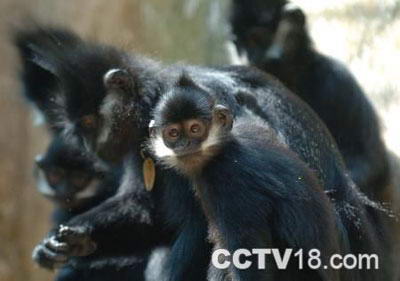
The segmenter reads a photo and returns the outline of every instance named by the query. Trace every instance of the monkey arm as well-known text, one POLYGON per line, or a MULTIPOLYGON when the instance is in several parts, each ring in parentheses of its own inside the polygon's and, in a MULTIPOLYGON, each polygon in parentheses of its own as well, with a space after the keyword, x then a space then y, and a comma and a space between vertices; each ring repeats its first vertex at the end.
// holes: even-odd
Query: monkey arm
POLYGON ((151 216, 151 206, 146 198, 141 197, 135 194, 128 193, 111 198, 100 205, 81 215, 74 217, 58 230, 52 231, 44 241, 35 248, 34 255, 34 259, 40 264, 48 268, 59 267, 68 260, 79 266, 83 265, 111 257, 115 257, 120 256, 125 257, 130 255, 141 254, 149 250, 153 247, 167 240, 170 234, 166 232, 157 231, 151 216), (78 260, 70 258, 79 256, 78 260))
POLYGON ((141 253, 170 239, 171 233, 163 229, 158 229, 159 223, 154 222, 154 217, 153 194, 146 191, 143 185, 141 174, 141 170, 131 162, 127 162, 125 166, 125 174, 123 178, 117 194, 86 212, 76 216, 64 224, 51 238, 45 245, 46 250, 52 253, 49 257, 55 261, 60 257, 86 257, 78 260, 89 260, 93 257, 122 256, 137 253, 141 253))

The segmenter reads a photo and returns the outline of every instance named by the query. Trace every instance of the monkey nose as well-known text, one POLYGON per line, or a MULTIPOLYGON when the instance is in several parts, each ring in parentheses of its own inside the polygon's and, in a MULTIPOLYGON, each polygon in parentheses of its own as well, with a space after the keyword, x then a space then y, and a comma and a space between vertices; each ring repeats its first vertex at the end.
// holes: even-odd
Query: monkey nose
POLYGON ((264 56, 267 61, 277 61, 281 59, 283 55, 283 49, 281 46, 274 44, 266 51, 265 56, 264 56))

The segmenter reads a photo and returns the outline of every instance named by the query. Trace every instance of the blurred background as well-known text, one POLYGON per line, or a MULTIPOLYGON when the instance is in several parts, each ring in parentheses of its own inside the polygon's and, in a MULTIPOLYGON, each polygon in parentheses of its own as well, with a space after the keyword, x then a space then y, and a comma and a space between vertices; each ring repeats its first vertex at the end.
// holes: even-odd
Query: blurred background
MULTIPOLYGON (((68 0, 0 0, 0 206, 0 281, 42 281, 51 280, 53 274, 35 266, 31 259, 31 250, 40 241, 49 229, 50 204, 36 192, 32 174, 33 157, 45 149, 48 141, 45 129, 33 125, 33 115, 19 94, 20 88, 17 77, 19 63, 15 51, 9 43, 8 31, 10 27, 35 21, 68 26, 85 37, 116 45, 128 50, 134 50, 168 62, 182 61, 201 64, 219 64, 227 61, 224 43, 229 34, 224 15, 230 0, 68 0)), ((390 149, 399 155, 400 151, 400 0, 302 0, 292 1, 303 7, 309 18, 309 25, 316 45, 324 53, 340 59, 348 65, 358 79, 378 111, 381 118, 385 139, 390 149)))

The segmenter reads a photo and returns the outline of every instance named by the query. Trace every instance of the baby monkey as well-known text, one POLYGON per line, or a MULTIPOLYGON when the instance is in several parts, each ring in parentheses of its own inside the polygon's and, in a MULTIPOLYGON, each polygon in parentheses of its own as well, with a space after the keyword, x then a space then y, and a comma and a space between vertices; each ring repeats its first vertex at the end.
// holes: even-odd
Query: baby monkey
POLYGON ((232 126, 233 118, 227 107, 223 105, 216 104, 212 96, 200 88, 187 76, 183 75, 179 80, 176 88, 171 92, 162 98, 155 110, 154 119, 150 125, 150 134, 152 137, 152 149, 156 155, 166 166, 175 168, 186 175, 195 175, 199 174, 206 163, 213 158, 228 140, 232 126))
MULTIPOLYGON (((165 166, 175 169, 191 180, 209 224, 209 235, 215 249, 224 248, 232 254, 239 249, 276 248, 281 250, 289 248, 295 251, 301 249, 308 251, 315 248, 321 251, 321 261, 327 261, 327 257, 338 251, 337 231, 334 225, 333 209, 312 171, 291 151, 284 145, 271 127, 246 109, 233 116, 229 108, 216 100, 212 94, 196 85, 187 75, 182 75, 175 87, 163 96, 154 110, 154 119, 150 124, 150 147, 157 159, 165 166)), ((211 265, 209 273, 210 280, 226 280, 228 275, 233 280, 338 280, 338 273, 332 270, 312 270, 308 268, 301 270, 291 260, 286 270, 278 270, 272 259, 266 259, 265 267, 257 268, 257 256, 246 257, 252 264, 249 268, 240 270, 231 265, 225 270, 219 270, 211 265)))

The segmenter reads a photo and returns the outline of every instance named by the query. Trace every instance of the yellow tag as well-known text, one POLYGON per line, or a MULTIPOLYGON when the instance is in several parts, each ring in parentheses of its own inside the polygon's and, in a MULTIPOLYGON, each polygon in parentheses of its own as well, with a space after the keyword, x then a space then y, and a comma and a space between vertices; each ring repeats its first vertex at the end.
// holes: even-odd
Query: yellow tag
POLYGON ((151 191, 152 190, 154 186, 156 173, 154 161, 150 158, 146 158, 143 163, 143 175, 145 187, 147 191, 151 191))

